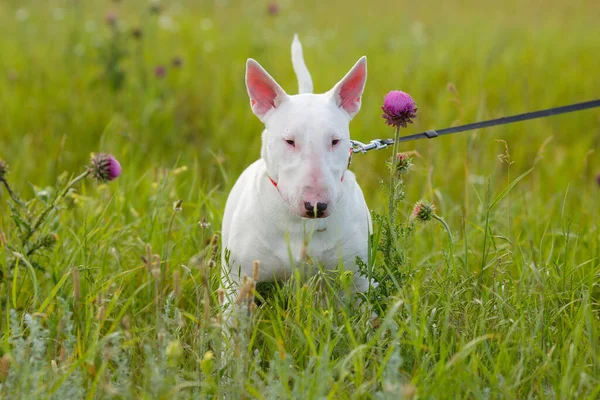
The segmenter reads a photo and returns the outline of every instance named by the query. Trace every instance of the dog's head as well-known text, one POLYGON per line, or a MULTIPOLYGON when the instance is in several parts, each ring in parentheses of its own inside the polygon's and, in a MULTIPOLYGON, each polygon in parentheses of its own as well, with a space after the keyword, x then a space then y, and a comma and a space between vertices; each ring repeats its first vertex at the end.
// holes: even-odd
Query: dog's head
POLYGON ((367 75, 366 58, 362 57, 342 79, 329 92, 322 94, 309 93, 294 95, 287 95, 277 82, 254 60, 248 59, 246 71, 246 83, 252 110, 257 117, 265 124, 261 154, 266 163, 269 177, 292 212, 304 218, 320 218, 329 216, 336 206, 343 193, 344 175, 348 165, 350 148, 349 122, 359 110, 367 75))

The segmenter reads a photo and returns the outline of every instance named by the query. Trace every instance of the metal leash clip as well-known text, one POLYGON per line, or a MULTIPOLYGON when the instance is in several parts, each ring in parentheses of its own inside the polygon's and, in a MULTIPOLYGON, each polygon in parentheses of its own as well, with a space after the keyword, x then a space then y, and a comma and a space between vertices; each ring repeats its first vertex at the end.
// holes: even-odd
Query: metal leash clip
POLYGON ((385 141, 381 139, 374 139, 367 144, 354 140, 350 140, 352 147, 354 153, 358 152, 363 154, 371 150, 376 150, 383 149, 387 148, 390 144, 385 141))

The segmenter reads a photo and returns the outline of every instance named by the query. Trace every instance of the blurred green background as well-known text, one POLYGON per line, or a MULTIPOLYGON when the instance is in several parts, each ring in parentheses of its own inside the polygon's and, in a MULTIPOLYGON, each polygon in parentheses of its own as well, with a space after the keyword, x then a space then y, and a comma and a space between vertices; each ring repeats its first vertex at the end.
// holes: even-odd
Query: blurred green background
MULTIPOLYGON (((142 1, 4 1, 0 5, 0 153, 21 181, 16 188, 27 191, 27 181, 49 184, 64 170, 77 171, 92 151, 111 151, 124 165, 126 184, 150 169, 188 165, 207 188, 217 188, 221 199, 241 171, 259 156, 261 125, 249 109, 244 83, 245 58, 256 58, 290 94, 297 90, 289 50, 293 33, 299 32, 317 91, 326 91, 338 81, 361 55, 367 55, 369 72, 362 110, 350 125, 353 138, 364 141, 393 135, 380 118, 383 95, 393 88, 411 93, 419 105, 419 118, 406 134, 592 99, 600 95, 598 71, 600 64, 600 3, 592 1, 501 1, 421 2, 393 1, 353 2, 173 1, 158 3, 142 1), (156 76, 156 68, 165 67, 164 77, 156 76)), ((507 140, 514 176, 539 162, 532 176, 521 185, 536 196, 550 198, 570 187, 571 192, 596 194, 595 174, 600 172, 599 156, 594 152, 600 140, 600 112, 590 111, 402 145, 402 151, 417 150, 416 169, 408 183, 408 201, 442 195, 450 210, 460 206, 466 213, 476 199, 471 190, 481 190, 490 176, 493 187, 506 185, 506 171, 496 157, 505 150, 495 139, 507 140)), ((390 151, 355 157, 353 167, 372 207, 384 204, 376 181, 385 174, 384 163, 390 151)))

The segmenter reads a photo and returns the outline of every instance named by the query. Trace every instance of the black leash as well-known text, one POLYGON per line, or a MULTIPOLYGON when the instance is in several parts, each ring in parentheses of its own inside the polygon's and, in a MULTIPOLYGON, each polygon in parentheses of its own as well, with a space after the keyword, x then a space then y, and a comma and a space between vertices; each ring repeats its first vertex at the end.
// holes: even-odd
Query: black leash
MULTIPOLYGON (((452 134, 471 130, 484 128, 551 116, 594 108, 600 107, 600 99, 559 107, 505 117, 479 122, 438 130, 429 130, 421 133, 400 137, 398 142, 406 142, 425 138, 432 139, 439 136, 452 134)), ((351 141, 354 153, 364 153, 370 150, 377 149, 382 149, 394 144, 394 139, 376 139, 367 144, 356 141, 351 141)))

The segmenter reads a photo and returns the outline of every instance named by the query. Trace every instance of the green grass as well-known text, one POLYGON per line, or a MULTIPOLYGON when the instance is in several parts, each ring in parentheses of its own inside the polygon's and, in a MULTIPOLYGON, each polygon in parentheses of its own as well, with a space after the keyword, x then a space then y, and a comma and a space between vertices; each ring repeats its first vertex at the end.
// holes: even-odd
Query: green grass
MULTIPOLYGON (((415 168, 405 177, 405 198, 398 206, 405 221, 417 199, 431 200, 454 234, 454 260, 448 260, 447 232, 436 221, 418 226, 398 244, 406 258, 392 273, 397 278, 384 315, 374 324, 369 311, 334 299, 347 277, 319 275, 306 283, 294 280, 270 292, 237 336, 224 342, 219 333, 217 296, 219 261, 212 267, 211 237, 218 232, 227 193, 242 170, 259 156, 261 123, 250 112, 243 79, 245 58, 256 58, 291 94, 297 88, 288 51, 294 31, 300 34, 317 91, 329 90, 363 54, 368 56, 369 77, 361 111, 350 126, 353 138, 364 141, 394 135, 380 117, 383 96, 392 88, 409 92, 419 104, 419 118, 404 134, 593 99, 599 95, 600 4, 588 1, 482 2, 282 2, 279 16, 267 15, 267 2, 165 2, 160 16, 151 15, 146 1, 1 1, 0 5, 0 158, 11 166, 8 181, 35 212, 51 199, 57 180, 82 172, 91 152, 112 152, 124 166, 124 175, 106 186, 85 182, 67 197, 34 235, 58 234, 58 243, 49 251, 12 261, 25 250, 10 211, 8 194, 0 185, 0 297, 2 301, 0 391, 2 398, 377 398, 598 398, 600 394, 600 189, 594 177, 599 173, 600 113, 594 110, 402 145, 401 151, 414 151, 415 168), (118 69, 110 68, 116 48, 124 54, 118 65, 126 78, 116 91, 118 69), (104 20, 109 9, 118 12, 120 33, 116 35, 104 20), (530 168, 531 172, 494 204, 505 188, 530 168), (164 80, 153 76, 156 65, 168 66, 164 80), (144 30, 141 42, 130 36, 135 26, 144 30), (226 365, 220 357, 223 349, 235 355, 226 365), (174 213, 172 204, 181 198, 183 211, 174 213), (180 69, 170 65, 177 55, 184 60, 180 69)), ((384 214, 387 202, 378 181, 388 179, 385 163, 390 151, 355 156, 352 165, 372 209, 384 214)))

